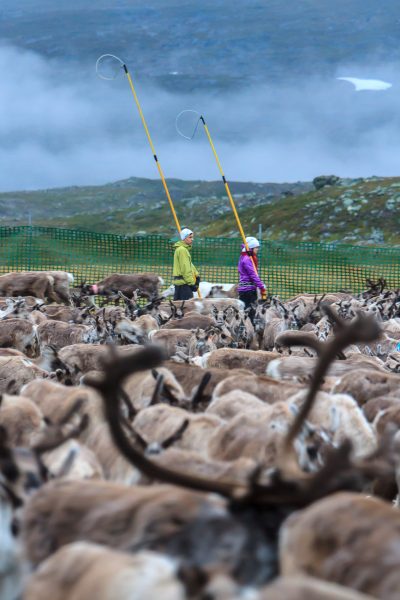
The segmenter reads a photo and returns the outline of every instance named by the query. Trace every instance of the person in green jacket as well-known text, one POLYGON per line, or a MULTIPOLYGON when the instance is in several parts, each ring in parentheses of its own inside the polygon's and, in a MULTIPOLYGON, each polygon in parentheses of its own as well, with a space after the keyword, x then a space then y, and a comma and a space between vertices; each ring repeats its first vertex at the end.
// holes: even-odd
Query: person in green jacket
POLYGON ((191 252, 193 241, 193 231, 185 226, 180 232, 180 236, 181 240, 174 244, 173 282, 175 286, 174 300, 186 300, 193 297, 193 292, 198 290, 200 279, 198 271, 192 263, 191 256, 191 252))

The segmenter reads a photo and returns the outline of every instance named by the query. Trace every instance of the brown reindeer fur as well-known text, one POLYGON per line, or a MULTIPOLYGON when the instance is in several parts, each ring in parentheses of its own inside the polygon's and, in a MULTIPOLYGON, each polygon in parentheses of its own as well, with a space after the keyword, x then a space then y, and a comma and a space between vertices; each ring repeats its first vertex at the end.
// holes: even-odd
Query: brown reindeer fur
POLYGON ((163 346, 164 347, 169 358, 175 354, 178 344, 185 348, 186 348, 193 334, 192 331, 184 329, 160 329, 162 330, 150 332, 149 337, 152 343, 163 346))
POLYGON ((219 310, 223 310, 232 307, 240 311, 244 309, 244 303, 240 300, 236 298, 208 298, 198 299, 194 298, 193 301, 193 305, 194 309, 202 314, 212 314, 215 306, 219 310))
POLYGON ((387 369, 395 373, 400 373, 400 352, 396 351, 392 352, 388 355, 386 360, 384 364, 387 369))
POLYGON ((364 414, 368 421, 372 423, 380 412, 385 410, 393 406, 400 406, 400 393, 394 393, 396 394, 391 394, 380 396, 376 398, 372 398, 363 405, 362 410, 364 414))
POLYGON ((187 428, 179 440, 175 442, 175 446, 184 450, 195 452, 206 457, 208 454, 208 443, 211 436, 224 422, 224 421, 215 415, 197 414, 195 415, 190 415, 189 424, 187 428))
POLYGON ((206 297, 209 298, 238 298, 238 284, 234 284, 229 290, 224 290, 222 285, 216 285, 212 286, 210 291, 206 297))
POLYGON ((266 323, 263 336, 262 342, 260 345, 261 349, 267 351, 272 351, 274 348, 276 339, 283 333, 289 330, 291 326, 293 326, 295 322, 293 316, 289 314, 286 318, 279 317, 273 318, 266 323))
POLYGON ((163 404, 157 404, 157 405, 149 407, 140 411, 136 417, 133 423, 134 430, 142 436, 147 443, 156 442, 161 442, 176 432, 182 425, 184 421, 190 416, 184 409, 163 404))
MULTIPOLYGON (((296 356, 285 356, 270 362, 267 368, 267 374, 281 380, 290 381, 302 381, 311 376, 315 368, 317 359, 313 358, 296 356)), ((328 370, 328 376, 335 377, 340 377, 350 371, 352 374, 362 369, 370 369, 376 371, 383 371, 383 366, 382 362, 374 357, 368 357, 363 355, 355 354, 346 360, 337 360, 333 361, 328 370)))
POLYGON ((256 462, 249 458, 241 457, 233 461, 220 461, 202 456, 196 451, 183 450, 180 448, 172 447, 152 457, 154 461, 168 468, 177 469, 181 472, 189 474, 194 474, 207 478, 214 481, 221 480, 237 482, 240 485, 246 485, 257 466, 256 462))
MULTIPOLYGON (((216 385, 227 377, 232 375, 232 371, 228 369, 208 367, 205 370, 197 365, 177 363, 168 359, 164 364, 175 376, 183 388, 187 396, 191 396, 200 383, 204 376, 205 372, 210 373, 211 377, 204 390, 204 395, 207 399, 211 395, 216 385)), ((240 369, 235 369, 235 373, 239 375, 251 375, 250 370, 240 369)))
POLYGON ((400 560, 400 512, 393 509, 390 504, 376 498, 350 493, 338 493, 316 502, 309 507, 293 514, 285 521, 280 533, 280 561, 282 574, 290 576, 302 574, 310 575, 351 588, 378 598, 389 600, 397 600, 400 586, 400 572, 398 567, 400 560))
POLYGON ((261 589, 255 600, 373 600, 372 596, 366 595, 346 587, 336 584, 328 582, 312 577, 301 575, 286 577, 280 577, 271 584, 261 589))
MULTIPOLYGON (((131 375, 125 379, 123 387, 137 411, 147 407, 151 402, 157 382, 151 370, 146 370, 131 375)), ((178 403, 182 405, 187 404, 187 400, 184 391, 172 372, 164 367, 157 368, 157 374, 163 377, 163 385, 168 387, 168 388, 178 403)), ((162 389, 161 394, 162 397, 162 389)))
POLYGON ((201 298, 203 299, 193 298, 186 301, 174 301, 161 303, 159 309, 170 314, 171 310, 171 303, 185 315, 189 312, 195 311, 203 315, 213 315, 214 306, 222 310, 229 307, 233 307, 239 310, 243 310, 244 306, 244 303, 236 298, 201 298))
POLYGON ((225 420, 229 420, 236 416, 237 414, 251 412, 253 416, 257 411, 262 416, 270 413, 269 405, 262 401, 254 395, 242 390, 231 390, 231 391, 214 399, 208 406, 206 410, 206 414, 211 414, 216 415, 225 420))
POLYGON ((31 357, 36 355, 37 345, 37 340, 34 325, 29 321, 25 319, 8 319, 0 321, 0 347, 10 347, 20 351, 26 355, 31 357))
POLYGON ((161 329, 165 330, 166 329, 195 329, 199 328, 204 330, 216 324, 212 316, 204 315, 200 314, 196 312, 192 312, 187 314, 183 317, 179 319, 174 319, 167 322, 161 329))
POLYGON ((399 390, 400 384, 400 375, 367 369, 362 369, 344 374, 336 384, 333 391, 336 393, 347 393, 354 397, 360 406, 361 406, 371 399, 380 396, 390 394, 399 390))
POLYGON ((285 400, 297 392, 304 389, 302 385, 286 382, 281 382, 266 376, 243 375, 233 371, 231 376, 224 378, 215 388, 213 394, 213 399, 226 394, 231 391, 236 390, 242 390, 255 396, 264 402, 268 403, 272 403, 285 400))
POLYGON ((63 302, 69 305, 71 300, 70 295, 70 284, 72 284, 74 279, 72 274, 68 272, 59 270, 57 271, 50 270, 42 272, 53 278, 54 282, 53 284, 52 297, 51 299, 55 300, 55 302, 63 302))
POLYGON ((270 411, 265 411, 265 415, 240 412, 227 423, 219 427, 211 437, 208 446, 209 456, 218 460, 229 461, 235 460, 241 457, 251 458, 264 468, 274 467, 277 463, 277 457, 282 450, 284 436, 287 432, 294 417, 287 404, 282 402, 268 407, 270 411))
POLYGON ((148 339, 148 335, 150 331, 159 329, 159 326, 157 320, 149 314, 145 314, 138 317, 133 321, 138 336, 143 338, 147 340, 148 339))
POLYGON ((44 305, 38 310, 31 314, 40 314, 43 318, 41 319, 42 323, 45 319, 61 321, 67 323, 72 321, 76 324, 80 324, 84 322, 84 318, 82 315, 82 309, 68 306, 64 305, 57 305, 52 304, 48 305, 44 305))
POLYGON ((33 296, 42 300, 51 299, 54 287, 54 278, 47 273, 35 272, 11 272, 0 276, 0 296, 33 296))
POLYGON ((149 547, 161 551, 170 538, 203 511, 208 513, 224 511, 225 502, 216 497, 184 490, 170 485, 134 486, 129 487, 108 482, 94 481, 71 482, 59 480, 44 485, 31 497, 24 510, 22 525, 22 538, 25 544, 28 559, 36 565, 65 544, 82 539, 122 550, 137 549, 149 547))
POLYGON ((318 339, 317 335, 314 331, 292 330, 287 330, 277 335, 275 339, 275 349, 283 354, 289 353, 290 354, 306 356, 305 349, 313 356, 318 355, 315 349, 318 344, 318 339), (303 345, 295 345, 295 342, 300 339, 303 345), (286 352, 282 351, 286 348, 286 352))
POLYGON ((11 396, 5 393, 2 397, 0 408, 0 425, 6 429, 7 433, 8 443, 12 446, 18 446, 31 447, 36 442, 46 426, 42 413, 36 405, 29 398, 22 396, 11 396))
POLYGON ((84 445, 80 444, 77 440, 69 439, 63 444, 51 451, 47 452, 42 455, 42 459, 49 471, 54 476, 62 476, 70 480, 89 479, 103 479, 104 475, 102 467, 94 452, 84 445), (68 461, 72 461, 65 474, 63 471, 65 466, 68 461))
POLYGON ((400 403, 398 402, 383 410, 381 414, 377 415, 376 419, 374 424, 378 435, 382 436, 384 433, 388 424, 394 424, 399 430, 400 426, 400 403))
POLYGON ((82 343, 89 340, 95 336, 93 329, 85 325, 79 325, 52 320, 41 322, 37 327, 37 333, 40 345, 50 345, 58 350, 66 346, 77 343, 82 343))
POLYGON ((94 344, 77 343, 65 346, 59 350, 58 354, 59 358, 63 361, 72 373, 76 373, 76 378, 79 379, 81 375, 90 371, 101 371, 105 361, 110 360, 114 354, 119 355, 131 354, 133 355, 143 348, 139 345, 113 346, 94 344))
POLYGON ((101 423, 104 419, 101 399, 98 393, 92 388, 84 386, 76 387, 67 386, 51 381, 38 381, 31 382, 23 388, 23 393, 33 401, 47 418, 54 423, 58 422, 74 405, 78 399, 82 399, 82 404, 74 416, 74 421, 79 421, 83 414, 89 415, 89 428, 84 431, 80 436, 83 441, 89 434, 90 429, 101 423))
POLYGON ((116 447, 111 437, 108 425, 107 423, 98 423, 95 427, 91 427, 85 438, 85 445, 93 452, 101 467, 104 475, 104 479, 118 483, 127 485, 131 485, 136 483, 140 480, 141 476, 140 472, 130 463, 125 458, 116 447))
POLYGON ((183 584, 179 582, 176 572, 177 568, 175 561, 162 555, 146 551, 133 554, 123 553, 98 545, 81 541, 66 545, 60 549, 43 563, 30 579, 24 593, 24 600, 125 600, 154 600, 158 599, 169 600, 185 600, 186 596, 183 584))
POLYGON ((278 353, 259 350, 259 351, 229 348, 220 348, 205 356, 206 359, 204 368, 212 367, 216 368, 235 369, 239 368, 246 369, 257 375, 264 375, 268 364, 272 360, 280 356, 278 353))
POLYGON ((0 393, 4 392, 8 392, 12 394, 17 394, 26 383, 38 378, 47 378, 49 374, 26 359, 16 356, 0 356, 0 393))
POLYGON ((163 282, 160 276, 154 273, 146 272, 147 273, 127 274, 123 274, 115 273, 108 276, 102 280, 97 282, 98 290, 98 294, 111 295, 119 291, 120 291, 126 296, 131 298, 134 292, 139 289, 141 295, 151 299, 155 298, 159 296, 160 288, 163 282))
MULTIPOLYGON (((376 436, 371 426, 356 402, 352 397, 346 394, 329 394, 320 390, 317 395, 314 405, 307 419, 310 423, 317 427, 322 428, 330 434, 334 444, 339 445, 343 443, 346 439, 350 439, 352 443, 354 456, 359 457, 365 456, 373 453, 376 449, 377 443, 376 436)), ((302 390, 289 399, 289 402, 297 405, 299 410, 305 400, 306 392, 302 390)))
MULTIPOLYGON (((195 415, 185 412, 184 418, 180 423, 176 419, 177 415, 173 413, 171 420, 167 411, 159 411, 165 414, 165 421, 155 432, 149 420, 147 430, 140 418, 141 414, 135 423, 135 430, 139 432, 146 441, 162 443, 178 429, 182 425, 184 420, 189 419, 189 424, 178 440, 174 443, 174 447, 193 452, 206 457, 208 453, 208 442, 213 433, 225 422, 216 415, 199 414, 195 415), (175 422, 178 426, 174 429, 175 422), (139 422, 141 426, 136 427, 139 422)), ((148 414, 143 415, 143 419, 152 417, 155 411, 147 408, 148 414)), ((157 413, 155 419, 157 419, 157 413)))
POLYGON ((175 442, 175 446, 180 448, 194 451, 206 455, 208 440, 213 433, 223 422, 220 418, 214 415, 206 415, 204 414, 194 415, 184 410, 166 405, 160 404, 142 410, 135 419, 133 425, 135 431, 149 444, 156 442, 160 444, 175 433, 183 424, 186 419, 189 419, 189 424, 179 440, 175 442))

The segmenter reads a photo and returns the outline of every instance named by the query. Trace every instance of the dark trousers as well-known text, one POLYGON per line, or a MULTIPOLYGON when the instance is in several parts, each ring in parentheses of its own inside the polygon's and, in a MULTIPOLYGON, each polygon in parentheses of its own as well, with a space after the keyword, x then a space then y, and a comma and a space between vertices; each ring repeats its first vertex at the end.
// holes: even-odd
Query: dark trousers
POLYGON ((190 285, 186 284, 182 284, 184 285, 175 285, 174 300, 187 300, 193 298, 193 292, 190 285))
POLYGON ((255 314, 255 306, 257 303, 257 293, 256 289, 251 291, 239 292, 239 299, 245 303, 245 309, 252 307, 248 312, 250 320, 253 322, 253 321, 255 314), (254 308, 252 306, 253 304, 254 308))

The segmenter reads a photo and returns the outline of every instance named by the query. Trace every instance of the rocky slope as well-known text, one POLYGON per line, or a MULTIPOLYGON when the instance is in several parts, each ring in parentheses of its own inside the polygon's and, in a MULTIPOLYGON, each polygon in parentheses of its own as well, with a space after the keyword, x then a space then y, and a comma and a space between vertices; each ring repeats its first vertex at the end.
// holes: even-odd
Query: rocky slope
MULTIPOLYGON (((400 245, 400 178, 347 179, 330 178, 287 184, 232 182, 230 185, 245 231, 257 235, 261 224, 263 237, 304 241, 338 242, 377 245, 400 245)), ((30 192, 0 193, 0 226, 26 225, 30 222, 34 225, 50 226, 127 235, 157 233, 175 236, 174 224, 160 180, 131 178, 103 186, 62 188, 30 192)), ((172 179, 168 183, 178 217, 182 225, 190 225, 202 236, 239 236, 223 182, 187 181, 172 179)))

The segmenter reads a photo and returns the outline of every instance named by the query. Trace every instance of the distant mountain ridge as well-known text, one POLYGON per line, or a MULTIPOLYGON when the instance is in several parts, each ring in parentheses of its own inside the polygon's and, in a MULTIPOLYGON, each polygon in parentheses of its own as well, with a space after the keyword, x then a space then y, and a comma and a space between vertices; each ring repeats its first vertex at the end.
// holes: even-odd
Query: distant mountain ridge
POLYGON ((52 0, 2 0, 0 8, 0 36, 3 42, 34 51, 52 59, 57 58, 72 64, 92 66, 98 55, 109 52, 120 55, 141 78, 175 91, 191 91, 205 87, 218 89, 255 83, 287 80, 321 73, 334 75, 339 66, 357 63, 367 64, 373 73, 374 65, 398 61, 400 57, 398 3, 394 0, 337 0, 331 2, 316 0, 268 0, 238 0, 233 3, 226 0, 187 0, 177 1, 153 0, 144 4, 136 0, 104 0, 94 3, 88 0, 70 0, 66 3, 56 3, 52 0))
MULTIPOLYGON (((278 240, 336 242, 375 245, 387 245, 400 246, 400 178, 384 178, 372 177, 364 179, 336 179, 335 185, 326 185, 317 189, 312 182, 300 182, 288 184, 233 182, 230 185, 245 233, 257 235, 260 226, 265 237, 278 240)), ((60 188, 27 192, 0 193, 0 226, 38 225, 126 235, 151 234, 176 235, 174 223, 160 180, 132 178, 102 186, 60 188)), ((233 237, 239 235, 222 181, 187 181, 172 179, 167 181, 178 217, 182 225, 191 226, 199 235, 233 237)))

